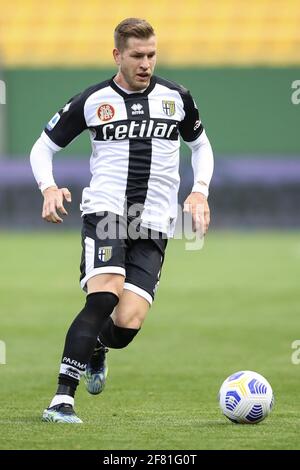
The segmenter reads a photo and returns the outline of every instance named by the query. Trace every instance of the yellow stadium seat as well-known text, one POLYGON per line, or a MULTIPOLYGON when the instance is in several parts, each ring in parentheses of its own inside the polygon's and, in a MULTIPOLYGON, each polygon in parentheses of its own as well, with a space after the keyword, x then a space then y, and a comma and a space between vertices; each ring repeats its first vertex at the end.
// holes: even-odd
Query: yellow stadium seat
POLYGON ((136 16, 148 19, 154 25, 159 41, 159 61, 168 65, 263 64, 283 65, 300 63, 300 0, 253 0, 249 2, 242 0, 190 0, 175 2, 171 0, 155 0, 139 4, 133 0, 110 1, 106 0, 51 0, 51 2, 42 2, 38 0, 16 0, 12 2, 0 0, 0 56, 7 67, 22 66, 103 66, 112 65, 113 31, 117 23, 126 17, 136 16))

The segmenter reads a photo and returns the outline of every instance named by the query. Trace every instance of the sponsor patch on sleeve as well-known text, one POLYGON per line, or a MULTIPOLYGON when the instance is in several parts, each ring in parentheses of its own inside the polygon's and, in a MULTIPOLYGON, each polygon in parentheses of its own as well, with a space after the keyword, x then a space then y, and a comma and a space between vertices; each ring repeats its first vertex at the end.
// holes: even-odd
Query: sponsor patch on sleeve
POLYGON ((52 130, 55 126, 59 120, 60 118, 60 114, 57 112, 48 123, 46 127, 48 130, 52 130))

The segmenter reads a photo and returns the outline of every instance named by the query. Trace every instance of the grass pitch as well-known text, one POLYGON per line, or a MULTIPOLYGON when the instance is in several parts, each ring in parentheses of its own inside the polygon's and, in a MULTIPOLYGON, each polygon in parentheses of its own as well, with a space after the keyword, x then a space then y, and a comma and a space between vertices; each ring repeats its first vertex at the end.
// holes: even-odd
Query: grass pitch
POLYGON ((8 364, 0 366, 1 431, 0 449, 300 449, 299 431, 300 419, 299 390, 300 366, 291 364, 292 342, 300 338, 299 321, 299 300, 300 244, 299 233, 210 233, 201 252, 184 251, 184 242, 174 240, 169 243, 161 283, 156 300, 142 331, 126 350, 109 352, 109 376, 105 392, 97 397, 89 396, 81 383, 77 396, 76 411, 84 421, 83 425, 55 425, 41 422, 41 411, 48 405, 56 386, 56 379, 65 333, 75 314, 80 311, 84 298, 77 284, 80 249, 79 233, 67 233, 59 226, 56 233, 1 234, 0 339, 6 342, 8 364), (229 374, 242 369, 258 371, 269 380, 275 393, 275 408, 269 418, 257 425, 234 425, 221 415, 217 402, 217 393, 222 382, 229 374))

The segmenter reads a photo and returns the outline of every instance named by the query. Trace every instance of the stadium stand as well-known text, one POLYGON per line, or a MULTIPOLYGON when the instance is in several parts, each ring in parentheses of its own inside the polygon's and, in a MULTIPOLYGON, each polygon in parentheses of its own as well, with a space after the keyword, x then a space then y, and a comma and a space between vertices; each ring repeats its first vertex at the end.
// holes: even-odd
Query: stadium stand
MULTIPOLYGON (((158 0, 138 3, 132 0, 51 0, 45 3, 38 0, 0 0, 0 79, 6 87, 6 100, 0 101, 0 207, 1 213, 0 228, 49 228, 40 218, 41 197, 33 179, 28 158, 31 147, 47 121, 69 97, 113 74, 114 68, 111 52, 113 47, 112 30, 125 17, 136 16, 148 19, 155 27, 159 42, 159 62, 158 73, 188 87, 197 101, 216 155, 216 166, 210 198, 213 217, 212 227, 300 227, 300 178, 299 115, 300 105, 292 101, 292 94, 296 92, 294 85, 299 79, 300 49, 300 0, 188 0, 184 1, 158 0)), ((88 183, 89 176, 87 160, 90 152, 88 137, 83 135, 55 158, 55 170, 59 185, 69 186, 73 194, 73 210, 66 224, 71 227, 80 225, 79 204, 82 187, 88 183)), ((192 175, 187 151, 183 146, 181 158, 181 187, 178 200, 182 203, 192 185, 192 175)))
POLYGON ((112 29, 123 18, 129 16, 140 16, 146 18, 155 25, 160 43, 160 62, 169 65, 229 64, 260 64, 283 65, 300 63, 300 4, 298 0, 254 0, 250 2, 239 0, 216 0, 208 2, 204 0, 191 0, 174 4, 173 0, 156 0, 138 5, 132 0, 109 2, 102 0, 53 0, 49 3, 36 0, 16 0, 12 2, 0 0, 0 49, 3 55, 5 66, 53 66, 57 65, 70 66, 107 65, 111 63, 112 29))

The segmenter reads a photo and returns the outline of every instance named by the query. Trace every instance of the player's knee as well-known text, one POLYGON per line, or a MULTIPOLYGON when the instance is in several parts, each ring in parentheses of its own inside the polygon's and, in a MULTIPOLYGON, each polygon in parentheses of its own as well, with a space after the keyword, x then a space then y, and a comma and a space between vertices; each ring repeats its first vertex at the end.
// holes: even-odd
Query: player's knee
POLYGON ((140 329, 142 327, 143 321, 138 318, 133 318, 131 319, 127 319, 119 321, 118 320, 117 326, 124 328, 136 329, 140 329))
POLYGON ((124 283, 124 278, 122 275, 114 274, 103 274, 92 277, 87 283, 88 293, 105 292, 110 292, 116 295, 120 298, 121 294, 122 295, 124 283))
POLYGON ((145 319, 145 315, 144 311, 140 310, 137 307, 136 309, 132 309, 129 311, 125 310, 118 312, 118 313, 114 319, 115 324, 120 327, 125 328, 136 329, 140 329, 142 326, 145 319))
POLYGON ((129 328, 123 327, 116 325, 110 317, 104 325, 100 331, 99 336, 103 344, 110 348, 117 349, 121 349, 127 347, 133 340, 140 330, 139 328, 129 328))
POLYGON ((87 312, 95 314, 100 313, 105 309, 107 309, 111 312, 117 304, 119 300, 118 296, 113 292, 104 292, 94 292, 87 295, 85 309, 86 307, 87 312))

